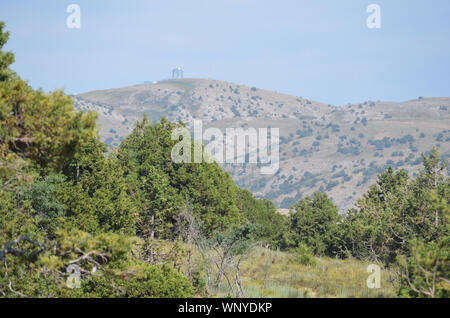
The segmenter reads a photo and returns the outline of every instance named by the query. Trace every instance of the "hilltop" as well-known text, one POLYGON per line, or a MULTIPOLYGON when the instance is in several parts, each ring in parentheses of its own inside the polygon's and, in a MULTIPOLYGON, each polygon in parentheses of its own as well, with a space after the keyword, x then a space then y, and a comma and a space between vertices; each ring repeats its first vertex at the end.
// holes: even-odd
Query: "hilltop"
POLYGON ((402 102, 366 101, 356 105, 334 106, 296 96, 210 79, 176 79, 147 84, 84 93, 74 96, 76 109, 98 111, 101 129, 100 134, 103 140, 112 147, 117 146, 132 129, 136 120, 146 114, 151 121, 157 121, 164 116, 172 121, 182 121, 190 125, 194 119, 202 119, 205 125, 223 129, 227 127, 280 127, 280 169, 274 176, 261 175, 256 165, 224 165, 238 185, 249 189, 256 195, 270 198, 281 208, 287 208, 301 197, 318 190, 326 192, 331 196, 342 212, 354 205, 355 201, 376 179, 376 175, 387 166, 405 169, 412 175, 419 169, 422 162, 420 154, 436 146, 444 159, 450 158, 450 98, 423 98, 402 102))

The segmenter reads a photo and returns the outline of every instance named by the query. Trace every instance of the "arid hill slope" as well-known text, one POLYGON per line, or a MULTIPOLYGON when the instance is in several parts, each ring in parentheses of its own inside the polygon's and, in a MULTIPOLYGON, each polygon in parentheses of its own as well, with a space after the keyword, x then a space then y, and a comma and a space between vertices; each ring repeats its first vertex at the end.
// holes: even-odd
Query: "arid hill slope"
POLYGON ((223 129, 231 127, 272 127, 280 129, 280 170, 274 175, 263 175, 255 164, 243 164, 225 165, 237 184, 250 190, 257 195, 272 199, 280 208, 286 208, 303 196, 318 190, 329 193, 342 212, 354 205, 355 201, 376 179, 376 174, 389 165, 408 170, 413 175, 421 166, 421 153, 430 151, 433 146, 437 146, 445 160, 450 157, 450 98, 423 98, 399 103, 366 101, 360 104, 337 107, 299 97, 221 81, 206 79, 181 79, 127 87, 90 92, 74 96, 76 108, 84 110, 94 110, 98 112, 102 139, 114 148, 131 131, 136 120, 147 114, 150 120, 157 121, 163 116, 173 121, 181 120, 189 124, 195 119, 202 119, 205 127, 211 126, 223 129))

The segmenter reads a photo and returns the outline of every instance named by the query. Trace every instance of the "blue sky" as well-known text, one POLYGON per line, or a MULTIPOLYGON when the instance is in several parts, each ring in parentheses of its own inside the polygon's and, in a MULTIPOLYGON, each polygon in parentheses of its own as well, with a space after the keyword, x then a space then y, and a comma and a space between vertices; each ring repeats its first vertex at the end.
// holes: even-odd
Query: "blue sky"
POLYGON ((395 0, 379 1, 343 0, 276 0, 94 0, 1 0, 0 5, 0 19, 6 22, 11 35, 7 48, 16 54, 16 62, 12 67, 34 87, 48 91, 63 87, 69 93, 79 93, 92 90, 126 86, 169 77, 172 68, 182 65, 186 77, 211 78, 273 90, 336 105, 373 100, 402 101, 421 97, 450 96, 450 0, 395 0), (66 28, 67 6, 73 2, 81 6, 81 29, 66 28), (371 2, 381 6, 381 29, 368 29, 366 8, 371 2))

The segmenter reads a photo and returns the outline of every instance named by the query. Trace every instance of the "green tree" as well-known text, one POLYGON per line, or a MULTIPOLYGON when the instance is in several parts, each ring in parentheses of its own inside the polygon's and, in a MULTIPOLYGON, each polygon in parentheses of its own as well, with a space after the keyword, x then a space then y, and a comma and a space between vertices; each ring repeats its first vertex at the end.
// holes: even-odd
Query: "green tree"
POLYGON ((21 186, 16 193, 16 198, 19 198, 18 202, 23 208, 28 207, 27 213, 34 217, 38 228, 49 237, 52 237, 59 227, 66 214, 65 206, 58 198, 59 189, 65 181, 65 176, 53 174, 46 177, 35 180, 31 186, 21 186))
POLYGON ((380 261, 389 266, 394 264, 399 265, 401 276, 399 295, 411 297, 447 297, 449 288, 448 248, 450 208, 450 182, 444 175, 446 165, 441 162, 438 151, 434 148, 428 156, 424 155, 424 168, 418 175, 416 179, 409 181, 406 171, 394 172, 392 168, 387 169, 378 178, 377 184, 370 187, 369 191, 358 202, 358 209, 351 209, 340 227, 340 242, 343 251, 359 258, 380 261))
MULTIPOLYGON (((59 91, 49 94, 33 89, 9 68, 14 56, 2 49, 9 35, 4 32, 4 23, 0 24, 0 262, 0 296, 9 297, 187 297, 193 296, 193 289, 188 279, 179 272, 175 266, 149 264, 145 256, 144 243, 141 238, 134 236, 137 228, 144 227, 140 212, 151 206, 152 213, 160 213, 169 206, 168 202, 179 202, 184 196, 179 189, 188 189, 165 170, 170 143, 154 149, 157 155, 144 158, 146 154, 138 151, 123 152, 127 155, 143 155, 142 175, 138 175, 138 166, 127 165, 117 153, 106 154, 107 147, 99 141, 95 128, 96 114, 77 112, 73 106, 71 98, 59 91), (82 281, 81 289, 69 289, 66 284, 67 272, 71 265, 79 265, 82 281)), ((211 170, 205 165, 202 177, 214 180, 211 170)), ((143 141, 152 143, 163 130, 153 130, 153 136, 143 141)), ((184 175, 188 183, 195 174, 188 170, 184 175)), ((225 203, 221 208, 228 218, 228 211, 225 203)), ((205 180, 198 177, 199 172, 194 187, 205 180)), ((137 147, 146 146, 136 138, 137 147)), ((210 194, 202 192, 203 200, 210 194)), ((161 134, 168 142, 167 134, 161 134)))
POLYGON ((242 189, 237 190, 237 205, 239 209, 248 222, 255 225, 254 238, 263 242, 269 244, 273 247, 280 247, 284 248, 287 245, 284 239, 284 233, 289 232, 289 219, 285 216, 278 213, 272 201, 265 199, 256 199, 248 190, 242 189))
POLYGON ((138 247, 138 239, 115 233, 102 233, 93 235, 74 229, 57 231, 54 239, 46 242, 41 242, 27 238, 19 238, 15 244, 10 244, 10 248, 5 255, 4 250, 0 251, 0 259, 5 265, 5 271, 0 272, 0 291, 6 297, 189 297, 193 296, 193 288, 188 279, 176 270, 167 265, 159 266, 151 265, 137 258, 133 253, 138 247), (79 270, 80 288, 71 289, 67 282, 69 274, 68 269, 69 265, 77 266, 79 270))
POLYGON ((12 52, 6 52, 2 50, 2 49, 8 40, 9 38, 9 32, 4 31, 5 26, 4 22, 0 21, 0 82, 2 82, 10 78, 14 73, 10 68, 10 65, 14 63, 14 56, 12 52))
POLYGON ((379 176, 376 184, 371 186, 366 194, 358 201, 357 208, 349 210, 341 226, 340 237, 343 250, 347 251, 360 259, 366 259, 374 261, 394 262, 397 254, 404 244, 404 237, 406 229, 402 227, 399 221, 402 217, 401 209, 404 205, 406 200, 408 191, 407 187, 408 181, 408 174, 404 171, 396 172, 390 167, 379 176))
POLYGON ((77 227, 92 233, 98 231, 109 231, 120 232, 132 235, 136 230, 136 219, 139 207, 130 195, 133 190, 128 183, 119 161, 112 155, 108 158, 104 155, 107 149, 106 145, 97 139, 93 139, 90 143, 81 148, 71 160, 66 161, 63 170, 68 179, 59 192, 60 201, 67 207, 66 216, 77 227))
POLYGON ((34 90, 24 81, 19 78, 9 67, 14 61, 14 55, 10 52, 5 52, 3 48, 10 34, 4 31, 4 23, 0 21, 0 159, 4 164, 0 166, 0 177, 6 177, 6 169, 18 170, 14 163, 29 164, 41 168, 43 173, 60 168, 62 163, 76 152, 78 148, 96 136, 95 126, 96 114, 79 112, 75 111, 72 100, 69 96, 64 95, 62 91, 47 94, 39 90, 34 90))
POLYGON ((334 243, 337 232, 337 226, 341 219, 337 208, 326 194, 317 192, 311 197, 306 197, 302 199, 294 205, 294 212, 291 216, 291 227, 294 234, 295 244, 303 243, 310 247, 316 255, 334 255, 335 251, 334 243))
POLYGON ((174 146, 178 141, 171 139, 172 131, 181 125, 168 122, 164 117, 159 123, 150 124, 145 117, 141 122, 138 122, 135 129, 122 143, 119 147, 117 157, 122 164, 125 172, 129 175, 130 183, 135 185, 141 193, 140 200, 142 206, 139 223, 148 228, 138 228, 140 232, 149 234, 158 237, 169 237, 174 235, 172 230, 178 213, 185 207, 186 202, 192 203, 195 214, 205 226, 205 230, 210 234, 217 230, 223 230, 234 224, 241 223, 241 216, 236 205, 236 194, 237 188, 228 174, 217 163, 174 163, 171 159, 171 153, 174 146))
POLYGON ((0 133, 0 155, 5 160, 10 153, 10 159, 19 158, 26 160, 33 165, 42 168, 44 173, 50 170, 54 171, 60 168, 64 161, 74 155, 77 150, 96 135, 95 128, 96 114, 76 112, 73 106, 72 99, 59 91, 49 94, 34 90, 23 81, 19 79, 0 82, 0 120, 1 124, 0 133))
POLYGON ((403 256, 398 256, 398 262, 402 269, 401 284, 399 295, 403 297, 413 297, 448 298, 450 295, 450 270, 449 266, 450 260, 450 240, 448 236, 440 242, 432 242, 426 243, 422 240, 414 240, 408 243, 411 249, 409 257, 403 256))
POLYGON ((342 225, 344 236, 345 245, 357 257, 381 261, 387 264, 395 263, 397 254, 407 255, 409 251, 408 241, 415 239, 423 239, 425 243, 433 241, 438 241, 445 235, 446 227, 445 213, 449 210, 449 198, 448 181, 444 180, 442 173, 445 169, 441 163, 436 149, 434 149, 428 157, 424 155, 424 163, 425 169, 421 171, 416 179, 409 181, 406 171, 394 172, 392 168, 387 169, 378 178, 377 184, 370 187, 369 191, 358 202, 358 209, 350 210, 342 225))

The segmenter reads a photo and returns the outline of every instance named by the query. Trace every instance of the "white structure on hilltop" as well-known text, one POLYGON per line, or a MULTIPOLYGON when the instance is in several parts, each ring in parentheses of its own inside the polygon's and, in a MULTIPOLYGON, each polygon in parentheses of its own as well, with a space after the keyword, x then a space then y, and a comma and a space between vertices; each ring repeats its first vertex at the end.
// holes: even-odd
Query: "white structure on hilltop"
POLYGON ((172 78, 183 78, 183 71, 181 67, 182 66, 178 66, 178 67, 172 70, 172 78))

